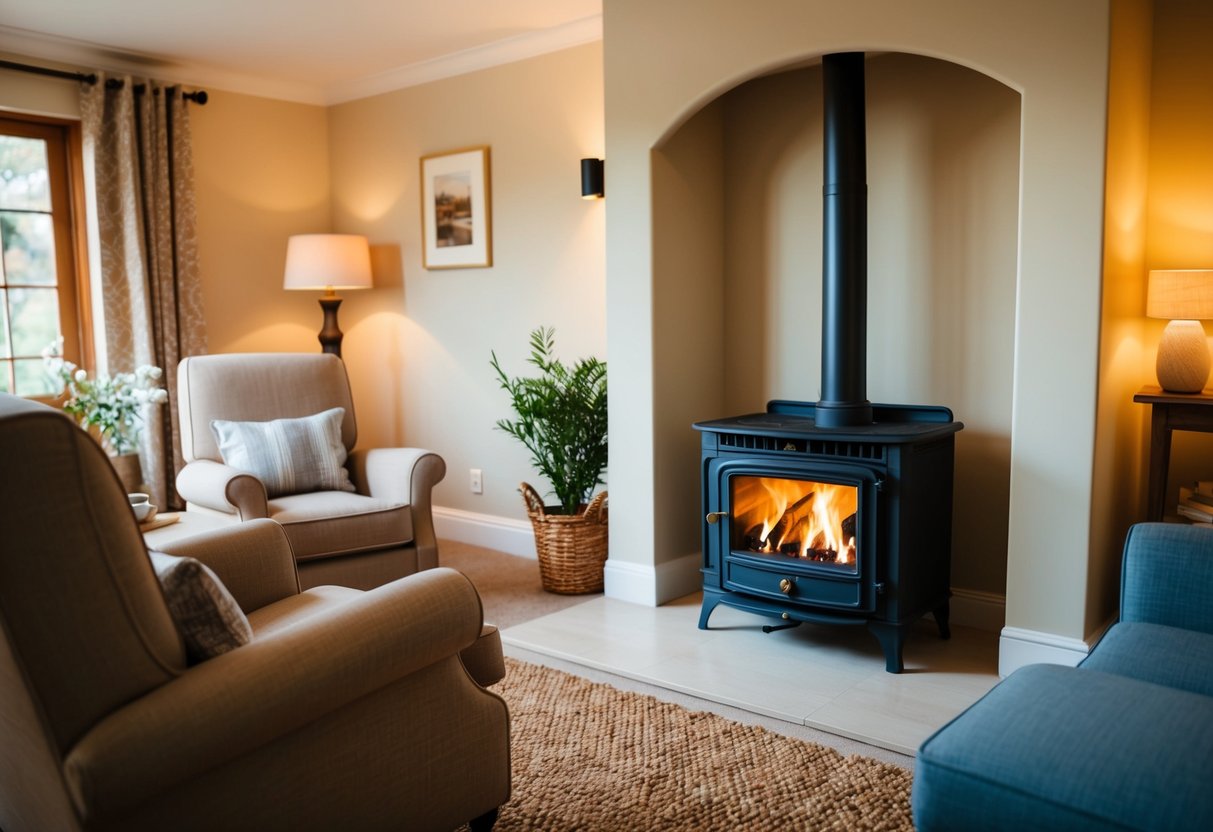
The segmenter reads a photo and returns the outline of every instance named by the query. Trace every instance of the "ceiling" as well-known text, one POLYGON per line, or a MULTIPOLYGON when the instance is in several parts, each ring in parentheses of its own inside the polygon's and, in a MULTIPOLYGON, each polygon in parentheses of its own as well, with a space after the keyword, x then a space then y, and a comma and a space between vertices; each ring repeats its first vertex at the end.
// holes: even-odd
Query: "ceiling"
POLYGON ((336 103, 590 42, 601 38, 601 0, 259 0, 113 0, 85 2, 78 0, 0 0, 0 52, 78 67, 142 74, 162 80, 319 104, 336 103))

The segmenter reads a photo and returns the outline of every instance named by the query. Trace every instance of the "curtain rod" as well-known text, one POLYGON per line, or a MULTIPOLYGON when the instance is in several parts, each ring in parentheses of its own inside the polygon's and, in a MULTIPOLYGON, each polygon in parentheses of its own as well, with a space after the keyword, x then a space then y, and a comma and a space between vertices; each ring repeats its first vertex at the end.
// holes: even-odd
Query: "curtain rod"
MULTIPOLYGON (((5 60, 0 60, 0 68, 77 81, 93 85, 99 81, 98 76, 94 73, 85 73, 53 69, 5 60)), ((208 95, 205 89, 182 93, 183 99, 194 102, 200 105, 205 105, 208 100, 208 95)), ((120 89, 124 82, 120 79, 106 79, 106 89, 120 89)), ((133 87, 136 93, 142 93, 144 85, 140 84, 133 87)))

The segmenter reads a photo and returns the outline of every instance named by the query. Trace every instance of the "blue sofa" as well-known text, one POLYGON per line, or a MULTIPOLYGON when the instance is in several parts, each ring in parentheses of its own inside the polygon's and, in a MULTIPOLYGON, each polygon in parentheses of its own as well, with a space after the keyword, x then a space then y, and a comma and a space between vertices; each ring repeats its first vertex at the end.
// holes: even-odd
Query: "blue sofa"
POLYGON ((1078 668, 1041 664, 1020 668, 921 745, 916 761, 912 796, 913 818, 920 832, 936 830, 1085 830, 1090 829, 1213 830, 1213 530, 1195 526, 1150 523, 1133 526, 1126 542, 1123 561, 1120 618, 1078 668))

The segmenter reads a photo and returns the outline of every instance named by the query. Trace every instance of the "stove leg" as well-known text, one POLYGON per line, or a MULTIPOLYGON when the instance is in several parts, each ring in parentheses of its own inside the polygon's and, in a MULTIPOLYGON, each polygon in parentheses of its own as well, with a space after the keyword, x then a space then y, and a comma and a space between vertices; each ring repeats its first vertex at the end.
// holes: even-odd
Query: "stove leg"
POLYGON ((880 643, 886 659, 886 671, 892 673, 900 673, 904 670, 903 657, 903 651, 905 632, 905 626, 885 622, 869 621, 866 625, 880 643))
POLYGON ((934 610, 933 614, 939 630, 941 639, 946 640, 950 639, 949 612, 949 602, 945 601, 942 605, 934 610))
POLYGON ((709 629, 708 622, 710 616, 715 607, 719 604, 724 593, 706 588, 703 590, 703 598, 701 608, 701 612, 698 625, 698 629, 705 630, 709 629))

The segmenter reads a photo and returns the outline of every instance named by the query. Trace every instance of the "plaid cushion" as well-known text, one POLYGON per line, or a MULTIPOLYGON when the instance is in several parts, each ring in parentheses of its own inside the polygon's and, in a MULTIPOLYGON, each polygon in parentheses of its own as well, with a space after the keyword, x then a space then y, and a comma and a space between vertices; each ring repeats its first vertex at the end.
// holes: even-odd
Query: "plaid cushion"
POLYGON ((307 417, 259 422, 244 422, 212 420, 211 426, 225 464, 256 476, 265 486, 268 497, 326 490, 354 491, 345 466, 347 452, 340 436, 345 409, 337 407, 307 417))
POLYGON ((222 654, 251 641, 253 633, 248 620, 234 599, 215 574, 206 566, 194 558, 173 556, 155 551, 149 551, 149 556, 164 593, 170 615, 183 639, 191 663, 199 662, 222 654))

